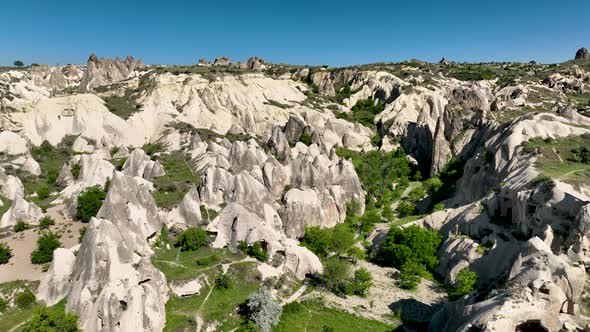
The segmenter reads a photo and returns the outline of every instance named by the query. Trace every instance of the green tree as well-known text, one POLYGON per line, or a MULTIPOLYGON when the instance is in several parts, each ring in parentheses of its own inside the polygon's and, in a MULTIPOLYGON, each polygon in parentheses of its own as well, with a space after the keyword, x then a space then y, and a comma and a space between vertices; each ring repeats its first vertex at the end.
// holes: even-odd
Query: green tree
POLYGON ((411 261, 424 266, 430 269, 434 269, 438 264, 437 251, 441 241, 441 237, 435 230, 429 230, 413 225, 402 229, 397 227, 391 228, 377 256, 378 259, 385 264, 399 269, 407 262, 411 261))
POLYGON ((77 326, 77 318, 76 316, 61 310, 51 310, 45 307, 38 307, 29 321, 25 323, 22 329, 23 332, 76 332, 80 331, 77 326))
POLYGON ((78 196, 77 200, 77 204, 75 218, 83 222, 89 222, 91 218, 96 216, 101 207, 103 202, 106 197, 106 194, 101 187, 97 186, 92 187, 88 188, 78 196))
POLYGON ((406 200, 401 200, 398 204, 396 211, 401 217, 407 216, 415 214, 417 210, 415 205, 411 202, 406 200))
POLYGON ((186 230, 181 233, 175 242, 174 246, 180 248, 181 251, 192 251, 197 250, 206 245, 207 245, 208 235, 204 229, 196 227, 194 227, 186 230))
POLYGON ((455 279, 455 287, 449 291, 449 296, 456 299, 472 292, 479 276, 468 268, 464 268, 459 271, 455 279))
POLYGON ((55 249, 61 247, 60 236, 53 232, 49 231, 39 236, 37 242, 37 246, 36 250, 31 253, 31 262, 34 264, 42 264, 51 262, 53 258, 53 253, 55 249))
POLYGON ((27 309, 31 307, 36 301, 36 298, 34 293, 28 288, 27 288, 22 291, 18 293, 15 297, 14 301, 18 309, 27 309))
POLYGON ((426 194, 423 188, 421 187, 417 187, 413 189, 408 193, 408 198, 410 201, 415 202, 421 200, 426 194))
POLYGON ((351 283, 350 290, 351 293, 360 296, 364 297, 368 295, 368 291, 373 284, 373 279, 371 273, 365 268, 358 268, 354 273, 354 277, 351 283))
POLYGON ((320 278, 321 283, 328 289, 333 292, 337 294, 347 294, 349 291, 351 276, 352 271, 351 264, 347 262, 336 257, 332 257, 324 262, 324 267, 323 272, 320 278))
POLYGON ((15 60, 13 63, 14 66, 18 67, 22 67, 24 66, 24 62, 20 60, 15 60))
POLYGON ((412 290, 416 288, 420 281, 420 275, 423 269, 420 265, 412 261, 408 261, 401 267, 400 272, 399 287, 408 290, 412 290))
POLYGON ((325 257, 329 254, 331 243, 331 235, 329 231, 316 226, 311 226, 305 228, 304 236, 301 241, 302 245, 320 257, 325 257))
POLYGON ((4 264, 8 263, 11 257, 13 256, 11 248, 5 243, 0 243, 0 264, 4 264))
POLYGON ((341 254, 346 252, 353 245, 355 241, 354 237, 354 233, 347 224, 341 223, 343 224, 338 224, 334 227, 332 231, 330 249, 337 254, 341 254))

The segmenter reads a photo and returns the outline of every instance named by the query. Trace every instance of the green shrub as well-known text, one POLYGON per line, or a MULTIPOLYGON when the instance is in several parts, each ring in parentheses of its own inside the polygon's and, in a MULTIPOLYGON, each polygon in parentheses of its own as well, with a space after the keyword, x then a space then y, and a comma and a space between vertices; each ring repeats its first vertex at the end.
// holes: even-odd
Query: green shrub
POLYGON ((114 147, 110 149, 110 153, 111 157, 112 157, 119 152, 120 148, 121 147, 114 147))
POLYGON ((268 254, 263 243, 260 241, 258 241, 249 246, 246 252, 249 256, 253 257, 258 260, 258 261, 263 262, 267 261, 268 257, 268 254))
POLYGON ((421 187, 417 187, 413 189, 408 193, 408 199, 413 202, 415 202, 421 200, 426 194, 423 188, 421 187))
POLYGON ((36 301, 36 299, 35 295, 30 289, 27 288, 20 292, 15 296, 14 302, 18 309, 27 309, 31 307, 36 301))
POLYGON ((320 257, 324 257, 333 252, 337 254, 341 254, 346 253, 355 242, 355 234, 348 225, 343 223, 344 224, 338 224, 334 227, 330 229, 325 229, 315 226, 305 228, 304 236, 301 241, 301 244, 320 257))
POLYGON ((45 229, 49 228, 49 226, 55 225, 55 221, 52 217, 48 216, 44 216, 40 221, 39 224, 39 228, 41 229, 45 229))
POLYGON ((368 291, 373 284, 373 279, 371 273, 365 268, 358 268, 354 273, 354 277, 350 285, 349 292, 355 295, 364 297, 368 295, 368 291))
POLYGON ((373 228, 374 224, 379 223, 381 220, 378 209, 374 208, 370 208, 372 209, 367 210, 360 218, 361 231, 366 234, 366 233, 370 233, 373 228))
POLYGON ((365 202, 368 209, 375 207, 379 208, 391 204, 401 195, 408 183, 408 177, 411 172, 411 169, 404 153, 401 149, 387 153, 375 151, 371 151, 367 153, 360 153, 338 147, 337 154, 342 158, 351 159, 360 180, 363 188, 366 192, 365 202), (398 183, 394 190, 393 183, 398 183))
POLYGON ((301 245, 305 247, 320 257, 325 257, 329 254, 330 250, 331 242, 331 234, 329 230, 325 229, 315 226, 305 228, 304 236, 301 241, 301 245))
POLYGON ((59 175, 58 170, 54 169, 48 169, 46 173, 46 183, 49 185, 54 185, 59 175))
POLYGON ((423 269, 420 265, 412 261, 407 261, 409 262, 404 263, 400 269, 400 278, 398 284, 400 288, 408 290, 412 290, 416 288, 420 281, 420 275, 423 269))
POLYGON ((401 217, 408 216, 416 214, 417 210, 415 205, 411 202, 406 200, 401 200, 403 201, 400 201, 396 209, 396 211, 399 215, 401 217))
POLYGON ((175 242, 174 246, 180 248, 181 251, 194 251, 199 249, 207 245, 208 235, 204 229, 196 227, 194 227, 186 230, 181 233, 175 242))
POLYGON ((10 247, 5 243, 0 243, 0 264, 4 264, 8 263, 10 259, 13 255, 12 256, 12 251, 10 247))
POLYGON ((472 292, 479 276, 475 273, 467 268, 463 268, 463 269, 459 271, 456 277, 455 282, 455 286, 449 292, 449 296, 454 299, 461 297, 472 292))
POLYGON ((29 321, 26 322, 22 328, 22 332, 76 332, 80 331, 77 326, 77 318, 74 314, 67 313, 63 310, 57 310, 44 307, 38 307, 29 321))
POLYGON ((37 241, 37 246, 36 250, 31 253, 31 262, 34 264, 41 264, 51 262, 53 258, 53 253, 55 249, 61 247, 61 244, 59 235, 50 231, 40 235, 37 241))
POLYGON ((434 205, 433 210, 436 211, 441 211, 445 209, 445 207, 444 203, 438 203, 434 205))
POLYGON ((29 225, 21 220, 19 219, 15 225, 14 226, 14 231, 18 233, 26 230, 29 228, 29 225))
POLYGON ((231 277, 228 273, 226 273, 219 275, 215 280, 215 287, 221 289, 229 289, 233 287, 234 283, 233 279, 231 277))
POLYGON ((296 313, 301 312, 301 311, 306 309, 304 305, 299 302, 295 301, 289 303, 284 306, 283 307, 283 313, 296 313))
POLYGON ((48 198, 50 194, 49 189, 50 188, 46 185, 41 185, 37 191, 37 196, 40 200, 44 200, 48 198))
POLYGON ((371 141, 372 145, 376 146, 377 147, 381 147, 383 139, 381 136, 382 135, 375 135, 371 137, 371 141))
MULTIPOLYGON (((372 128, 374 125, 375 116, 380 113, 384 110, 384 105, 381 101, 377 101, 370 99, 366 99, 364 100, 359 100, 351 109, 351 111, 348 115, 349 121, 356 122, 368 127, 372 128)), ((345 114, 344 112, 339 114, 345 114)))
POLYGON ((4 298, 0 298, 0 313, 5 313, 8 308, 8 303, 4 298))
POLYGON ((390 222, 393 220, 394 216, 394 212, 390 205, 385 205, 387 206, 384 206, 381 212, 381 216, 387 221, 390 222))
POLYGON ((332 230, 330 249, 337 254, 342 254, 348 251, 349 248, 354 245, 355 241, 355 235, 348 225, 342 223, 336 225, 332 230))
POLYGON ((386 265, 400 269, 405 263, 410 262, 425 266, 430 269, 434 269, 438 264, 437 251, 441 241, 441 237, 435 230, 429 230, 413 225, 402 229, 397 227, 391 228, 382 246, 377 255, 377 259, 386 265))
POLYGON ((238 332, 260 332, 260 330, 257 325, 253 322, 252 321, 248 321, 239 326, 237 330, 234 331, 238 332))
POLYGON ((321 284, 334 293, 344 295, 350 291, 351 272, 352 268, 350 263, 336 257, 332 257, 324 262, 323 274, 320 277, 321 284))
POLYGON ((102 205, 102 203, 106 197, 105 191, 99 186, 95 186, 88 188, 78 196, 77 200, 77 204, 75 218, 80 221, 85 222, 89 222, 91 218, 96 216, 102 205))
POLYGON ((299 139, 299 143, 300 142, 308 146, 312 144, 312 136, 310 134, 306 133, 302 133, 299 139))
POLYGON ((74 178, 77 180, 80 174, 81 168, 80 164, 75 164, 71 166, 71 172, 74 178))

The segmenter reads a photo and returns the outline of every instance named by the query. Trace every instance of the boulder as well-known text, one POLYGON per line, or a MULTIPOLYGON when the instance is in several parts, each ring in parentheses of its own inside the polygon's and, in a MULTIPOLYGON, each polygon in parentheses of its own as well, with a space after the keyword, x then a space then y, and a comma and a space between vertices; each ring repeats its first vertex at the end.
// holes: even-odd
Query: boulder
POLYGON ((43 212, 36 204, 27 201, 23 199, 21 195, 16 195, 9 209, 5 212, 0 221, 0 226, 2 228, 15 225, 19 220, 21 220, 29 224, 37 224, 42 216, 43 212))

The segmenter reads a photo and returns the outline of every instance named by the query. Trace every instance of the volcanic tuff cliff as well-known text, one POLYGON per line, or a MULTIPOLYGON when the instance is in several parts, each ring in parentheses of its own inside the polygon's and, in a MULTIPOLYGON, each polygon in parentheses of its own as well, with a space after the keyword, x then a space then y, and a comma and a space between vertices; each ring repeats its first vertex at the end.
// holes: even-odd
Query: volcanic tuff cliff
MULTIPOLYGON (((352 162, 338 153, 344 149, 362 153, 403 149, 410 163, 426 177, 444 172, 449 163, 460 162, 464 167, 452 194, 445 198, 445 208, 412 222, 443 234, 438 272, 449 285, 465 266, 479 275, 477 291, 441 306, 431 318, 430 331, 515 330, 535 323, 551 331, 573 326, 584 327, 585 266, 589 262, 590 184, 587 170, 549 173, 539 165, 548 156, 526 144, 537 139, 555 140, 579 137, 586 143, 590 134, 590 65, 583 59, 556 65, 506 63, 488 64, 425 63, 421 62, 383 63, 338 69, 273 65, 253 57, 243 65, 230 65, 229 59, 218 58, 213 65, 159 67, 147 66, 133 59, 99 59, 93 54, 86 66, 44 67, 0 72, 1 127, 0 150, 4 153, 0 175, 0 191, 12 204, 1 218, 1 227, 13 226, 20 218, 36 224, 44 213, 25 190, 23 174, 42 174, 32 150, 46 143, 58 147, 73 135, 72 152, 57 174, 58 192, 51 199, 54 204, 63 204, 71 218, 76 214, 76 197, 88 187, 109 185, 104 203, 90 224, 75 256, 71 250, 57 249, 51 268, 40 284, 39 297, 51 305, 66 298, 66 309, 77 314, 85 331, 161 331, 166 323, 165 305, 169 295, 167 278, 151 262, 153 240, 164 224, 172 230, 201 225, 214 236, 211 247, 237 249, 243 240, 248 244, 264 242, 270 256, 282 257, 272 268, 279 274, 292 273, 298 278, 323 271, 319 257, 298 243, 307 226, 331 227, 346 220, 348 206, 355 202, 362 214, 367 195, 352 162), (152 196, 160 194, 159 179, 166 178, 166 159, 158 160, 157 155, 184 156, 174 162, 185 164, 198 181, 184 187, 183 197, 173 206, 158 207, 152 196), (355 120, 355 104, 367 100, 384 107, 369 123, 355 120)), ((377 248, 390 225, 368 236, 377 248)))

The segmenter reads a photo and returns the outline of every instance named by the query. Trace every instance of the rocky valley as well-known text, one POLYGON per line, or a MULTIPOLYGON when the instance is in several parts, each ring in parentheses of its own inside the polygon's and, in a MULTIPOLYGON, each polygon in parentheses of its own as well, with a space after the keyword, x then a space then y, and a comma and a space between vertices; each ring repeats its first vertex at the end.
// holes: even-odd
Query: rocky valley
POLYGON ((471 331, 590 331, 590 138, 590 54, 581 48, 572 60, 557 64, 521 63, 458 63, 442 59, 438 64, 415 60, 342 67, 273 64, 255 56, 240 63, 224 57, 191 65, 148 65, 132 57, 108 59, 91 55, 85 65, 0 67, 0 331, 471 331))

